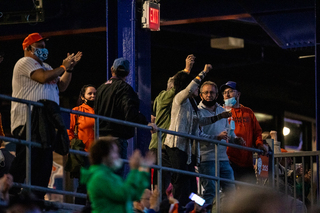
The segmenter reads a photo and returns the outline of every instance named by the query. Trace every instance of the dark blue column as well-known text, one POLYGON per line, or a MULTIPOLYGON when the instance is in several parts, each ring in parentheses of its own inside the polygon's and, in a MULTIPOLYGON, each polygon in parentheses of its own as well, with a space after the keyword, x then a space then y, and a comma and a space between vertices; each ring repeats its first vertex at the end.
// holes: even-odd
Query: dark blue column
POLYGON ((316 25, 315 36, 315 80, 315 89, 316 89, 315 93, 315 97, 316 101, 315 100, 316 106, 316 127, 317 135, 316 133, 317 150, 320 150, 320 141, 319 143, 320 130, 319 126, 320 122, 320 100, 318 97, 318 96, 320 93, 320 89, 319 85, 320 79, 320 72, 319 68, 318 63, 320 59, 320 44, 319 46, 320 38, 320 32, 319 34, 320 27, 320 23, 318 19, 320 18, 320 3, 317 4, 317 1, 315 0, 315 21, 316 25))
POLYGON ((107 50, 106 57, 107 55, 106 64, 107 69, 106 72, 106 77, 108 80, 111 76, 111 72, 110 69, 114 60, 118 57, 118 52, 117 43, 118 39, 117 32, 118 25, 117 19, 118 21, 117 6, 117 1, 113 0, 107 0, 106 3, 106 52, 107 50))
MULTIPOLYGON (((138 93, 140 100, 140 111, 146 116, 149 123, 151 119, 151 38, 150 31, 143 29, 139 25, 136 29, 136 48, 137 52, 136 59, 138 86, 138 93)), ((142 130, 141 129, 137 131, 138 141, 137 147, 144 152, 148 149, 151 138, 151 134, 150 131, 142 130)))
MULTIPOLYGON (((320 122, 320 100, 318 96, 320 93, 320 89, 319 85, 320 79, 320 69, 318 65, 318 63, 320 59, 320 44, 319 46, 320 38, 320 32, 319 34, 320 26, 319 18, 320 16, 320 6, 319 1, 315 0, 315 22, 316 26, 315 35, 315 88, 316 92, 315 90, 316 116, 316 140, 317 150, 320 150, 320 144, 319 140, 320 132, 320 126, 319 128, 320 122)), ((320 187, 318 184, 317 188, 318 198, 320 194, 320 187)), ((319 159, 317 159, 317 168, 318 170, 320 168, 319 161, 319 159)), ((317 169, 317 178, 319 179, 319 172, 317 169)))
MULTIPOLYGON (((124 57, 130 61, 130 73, 126 80, 134 89, 138 93, 140 101, 140 112, 146 116, 149 122, 151 113, 150 105, 151 101, 151 69, 150 56, 151 52, 150 47, 150 32, 141 29, 140 22, 140 15, 136 16, 136 0, 118 0, 118 50, 118 57, 124 57)), ((128 154, 132 153, 132 149, 138 148, 144 152, 148 147, 151 137, 150 132, 146 130, 138 130, 135 138, 129 141, 128 154)))

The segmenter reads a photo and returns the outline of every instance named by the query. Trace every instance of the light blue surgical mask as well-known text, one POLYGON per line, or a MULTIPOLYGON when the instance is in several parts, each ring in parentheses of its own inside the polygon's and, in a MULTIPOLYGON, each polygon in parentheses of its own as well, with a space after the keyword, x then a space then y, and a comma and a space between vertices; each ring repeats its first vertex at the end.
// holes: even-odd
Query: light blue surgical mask
POLYGON ((33 47, 34 49, 34 50, 33 54, 38 57, 41 61, 45 61, 48 57, 48 53, 49 53, 47 49, 45 48, 37 48, 33 47))
POLYGON ((234 97, 224 100, 225 104, 225 106, 230 107, 234 106, 237 102, 235 98, 236 97, 234 97))
POLYGON ((113 164, 111 168, 115 171, 121 168, 123 164, 123 160, 120 158, 119 158, 115 160, 114 159, 113 164))

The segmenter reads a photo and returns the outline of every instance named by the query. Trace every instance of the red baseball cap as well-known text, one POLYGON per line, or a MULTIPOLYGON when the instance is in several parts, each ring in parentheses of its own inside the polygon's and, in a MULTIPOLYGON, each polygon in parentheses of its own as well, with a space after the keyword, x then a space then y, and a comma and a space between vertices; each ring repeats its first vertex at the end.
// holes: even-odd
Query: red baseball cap
POLYGON ((33 34, 29 34, 24 40, 22 44, 23 50, 25 50, 28 46, 33 44, 34 43, 42 40, 44 39, 46 38, 44 38, 38 33, 31 33, 33 34))

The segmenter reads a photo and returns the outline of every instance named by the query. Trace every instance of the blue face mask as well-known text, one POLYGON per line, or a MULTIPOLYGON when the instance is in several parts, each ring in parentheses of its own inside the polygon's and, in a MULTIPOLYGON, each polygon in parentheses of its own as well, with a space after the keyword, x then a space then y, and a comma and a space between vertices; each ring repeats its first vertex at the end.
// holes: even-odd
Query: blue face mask
POLYGON ((113 165, 110 167, 115 171, 121 168, 123 164, 123 160, 120 158, 117 159, 113 161, 113 165))
POLYGON ((33 48, 35 49, 33 53, 34 55, 38 57, 41 61, 45 61, 48 57, 48 50, 45 48, 33 48))
POLYGON ((234 97, 224 100, 225 104, 225 106, 227 106, 231 107, 235 105, 237 101, 236 101, 235 97, 234 97))

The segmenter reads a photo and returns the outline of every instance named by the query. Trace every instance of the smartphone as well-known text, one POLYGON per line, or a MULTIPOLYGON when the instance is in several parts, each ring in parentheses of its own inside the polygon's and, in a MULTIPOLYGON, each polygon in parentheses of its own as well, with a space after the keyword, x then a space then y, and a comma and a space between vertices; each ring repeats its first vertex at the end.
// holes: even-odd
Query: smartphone
POLYGON ((198 205, 203 206, 203 205, 205 202, 205 200, 196 194, 195 193, 191 193, 189 197, 192 201, 196 202, 198 205))

